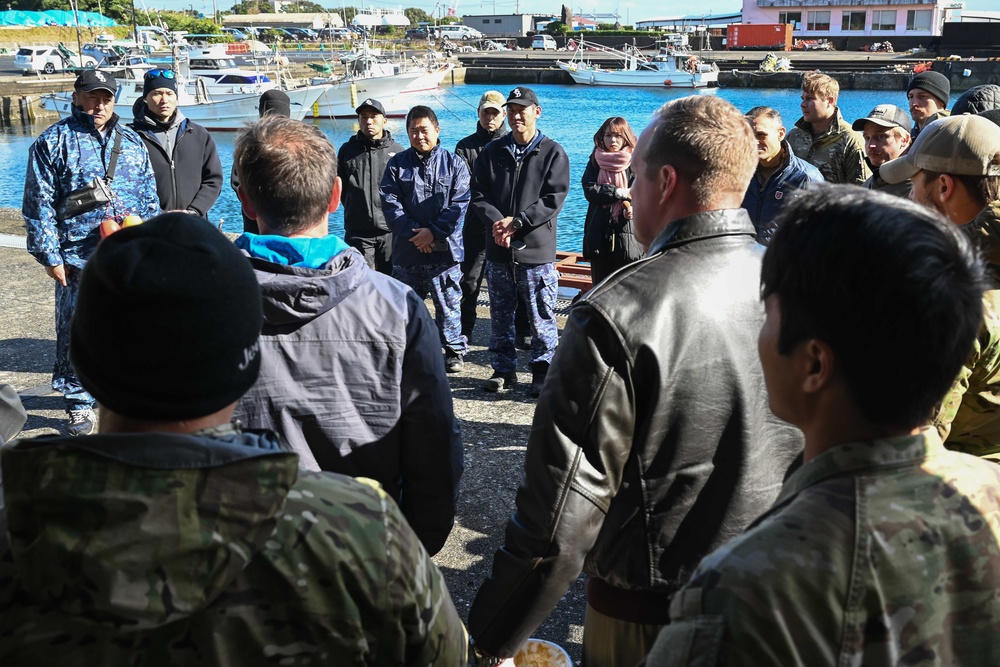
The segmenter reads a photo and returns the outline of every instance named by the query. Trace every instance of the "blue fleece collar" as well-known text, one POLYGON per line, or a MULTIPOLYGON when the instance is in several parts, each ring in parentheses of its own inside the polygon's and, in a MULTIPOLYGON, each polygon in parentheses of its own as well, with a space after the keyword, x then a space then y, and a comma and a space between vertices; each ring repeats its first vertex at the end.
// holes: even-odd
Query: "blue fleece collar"
POLYGON ((324 268, 333 257, 350 247, 337 236, 330 234, 322 238, 302 237, 291 238, 274 235, 261 235, 250 233, 245 233, 236 239, 235 245, 252 256, 278 265, 316 269, 324 268))

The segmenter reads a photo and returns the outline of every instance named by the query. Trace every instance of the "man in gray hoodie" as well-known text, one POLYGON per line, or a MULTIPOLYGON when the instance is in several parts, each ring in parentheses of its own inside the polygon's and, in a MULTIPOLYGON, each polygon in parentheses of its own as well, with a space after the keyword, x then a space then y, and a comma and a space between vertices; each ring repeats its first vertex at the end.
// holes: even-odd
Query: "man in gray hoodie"
POLYGON ((317 127, 285 118, 268 116, 239 134, 234 159, 241 184, 238 193, 245 214, 256 221, 260 234, 244 233, 235 244, 247 254, 262 287, 264 323, 260 339, 261 367, 259 380, 241 399, 234 414, 247 426, 278 431, 298 455, 301 467, 375 479, 392 496, 429 553, 440 551, 453 525, 459 481, 463 467, 462 444, 435 324, 422 300, 407 286, 368 267, 362 254, 328 231, 328 214, 338 209, 342 189, 334 147, 317 127), (283 189, 264 188, 264 184, 283 182, 283 189))
POLYGON ((174 72, 168 69, 152 69, 144 75, 144 96, 133 105, 134 120, 131 126, 139 135, 145 144, 155 173, 158 197, 162 211, 184 211, 206 218, 208 211, 219 197, 223 181, 223 171, 214 140, 205 128, 188 120, 178 108, 177 81, 174 72))

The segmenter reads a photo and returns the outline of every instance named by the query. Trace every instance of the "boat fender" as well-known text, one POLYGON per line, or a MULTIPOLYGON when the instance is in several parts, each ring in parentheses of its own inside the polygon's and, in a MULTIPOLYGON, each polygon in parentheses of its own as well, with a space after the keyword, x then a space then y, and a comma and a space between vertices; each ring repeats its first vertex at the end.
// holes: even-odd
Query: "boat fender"
POLYGON ((670 79, 666 79, 665 81, 664 79, 664 86, 669 87, 673 86, 672 85, 672 81, 670 79))
POLYGON ((593 84, 595 83, 595 75, 593 74, 591 74, 590 79, 590 83, 593 84))

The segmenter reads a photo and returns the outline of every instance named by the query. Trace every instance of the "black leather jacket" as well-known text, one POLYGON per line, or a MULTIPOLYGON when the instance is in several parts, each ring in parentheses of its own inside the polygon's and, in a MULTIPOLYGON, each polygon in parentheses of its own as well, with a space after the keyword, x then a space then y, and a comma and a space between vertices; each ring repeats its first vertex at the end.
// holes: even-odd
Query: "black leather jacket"
POLYGON ((507 525, 504 546, 496 553, 491 577, 482 585, 470 610, 469 629, 477 644, 491 655, 510 656, 544 619, 582 569, 619 589, 672 593, 687 580, 701 558, 741 532, 775 500, 785 471, 802 446, 802 433, 771 415, 756 343, 765 316, 758 289, 762 251, 746 211, 734 209, 699 214, 671 223, 651 245, 648 256, 611 276, 572 309, 537 407, 526 453, 525 476, 516 496, 516 512, 507 525))

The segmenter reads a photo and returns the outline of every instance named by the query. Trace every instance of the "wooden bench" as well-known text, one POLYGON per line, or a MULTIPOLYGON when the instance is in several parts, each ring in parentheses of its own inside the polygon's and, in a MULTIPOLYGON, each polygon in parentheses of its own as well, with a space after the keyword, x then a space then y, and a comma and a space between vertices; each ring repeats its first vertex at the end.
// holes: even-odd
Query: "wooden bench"
POLYGON ((581 253, 557 251, 556 268, 559 274, 559 286, 569 288, 578 289, 585 294, 592 287, 591 268, 588 262, 584 264, 581 253))

